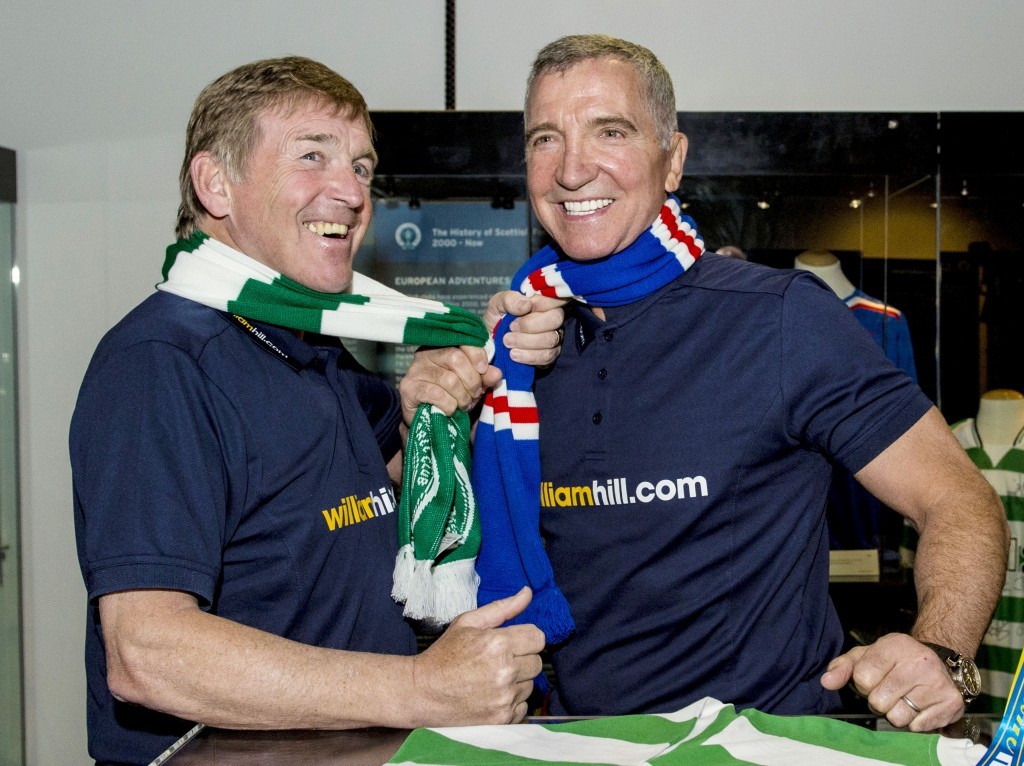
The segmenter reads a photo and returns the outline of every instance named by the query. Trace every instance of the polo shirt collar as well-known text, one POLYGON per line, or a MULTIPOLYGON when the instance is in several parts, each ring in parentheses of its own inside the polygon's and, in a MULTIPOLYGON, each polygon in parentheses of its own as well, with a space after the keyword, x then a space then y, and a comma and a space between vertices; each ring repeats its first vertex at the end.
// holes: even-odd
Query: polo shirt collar
POLYGON ((317 349, 295 335, 293 331, 271 324, 250 319, 228 312, 219 312, 229 324, 244 334, 259 347, 296 371, 310 366, 318 356, 317 349))
POLYGON ((664 295, 678 287, 688 271, 678 278, 647 296, 632 303, 623 306, 603 307, 606 319, 602 321, 596 316, 591 308, 584 304, 575 303, 570 310, 575 315, 577 322, 575 337, 575 345, 580 354, 599 334, 611 332, 631 321, 664 295))

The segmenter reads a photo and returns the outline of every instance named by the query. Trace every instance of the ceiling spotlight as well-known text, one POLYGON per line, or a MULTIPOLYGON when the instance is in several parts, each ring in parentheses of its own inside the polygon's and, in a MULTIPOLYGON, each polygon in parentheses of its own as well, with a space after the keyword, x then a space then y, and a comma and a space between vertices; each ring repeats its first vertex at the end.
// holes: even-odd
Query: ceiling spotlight
POLYGON ((858 198, 850 199, 849 207, 853 209, 857 209, 861 207, 862 203, 862 200, 858 198))
POLYGON ((964 179, 962 183, 961 196, 965 197, 969 194, 967 186, 966 179, 964 179))
POLYGON ((869 189, 867 193, 867 197, 872 198, 876 197, 875 196, 875 191, 873 186, 873 182, 869 184, 869 189))
POLYGON ((765 199, 761 199, 756 203, 758 208, 762 210, 766 210, 770 207, 770 203, 765 199))

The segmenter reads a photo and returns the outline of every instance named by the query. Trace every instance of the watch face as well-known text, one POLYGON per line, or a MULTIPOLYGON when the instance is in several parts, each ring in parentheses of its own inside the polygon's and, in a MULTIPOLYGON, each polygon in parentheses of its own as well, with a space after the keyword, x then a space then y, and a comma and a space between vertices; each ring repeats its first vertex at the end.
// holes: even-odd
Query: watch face
POLYGON ((981 692, 981 681, 980 674, 974 662, 964 657, 961 662, 963 684, 966 691, 972 698, 978 696, 981 692))

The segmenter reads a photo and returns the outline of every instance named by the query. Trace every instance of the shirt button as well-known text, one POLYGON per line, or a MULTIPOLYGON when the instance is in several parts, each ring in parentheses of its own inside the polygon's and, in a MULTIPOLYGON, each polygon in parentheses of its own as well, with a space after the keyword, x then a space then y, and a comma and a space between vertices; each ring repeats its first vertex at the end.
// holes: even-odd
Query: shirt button
POLYGON ((603 336, 606 341, 611 342, 614 336, 614 330, 606 330, 603 332, 603 336))
POLYGON ((602 380, 606 379, 608 373, 606 368, 601 368, 597 373, 598 379, 602 380))
POLYGON ((601 412, 595 412, 592 417, 592 421, 595 425, 599 425, 602 421, 602 416, 601 412))

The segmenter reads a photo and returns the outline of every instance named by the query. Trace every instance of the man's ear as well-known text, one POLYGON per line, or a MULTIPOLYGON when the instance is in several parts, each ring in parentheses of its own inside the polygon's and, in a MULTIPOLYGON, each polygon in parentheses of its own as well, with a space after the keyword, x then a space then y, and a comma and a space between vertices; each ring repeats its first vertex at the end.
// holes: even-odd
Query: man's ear
POLYGON ((664 190, 669 193, 674 193, 678 188, 682 177, 684 164, 688 147, 688 140, 684 133, 676 132, 670 141, 669 156, 669 170, 666 176, 664 190))
POLYGON ((231 210, 230 180, 222 163, 208 151, 200 151, 190 161, 190 174, 197 196, 210 216, 219 219, 228 216, 231 210))

